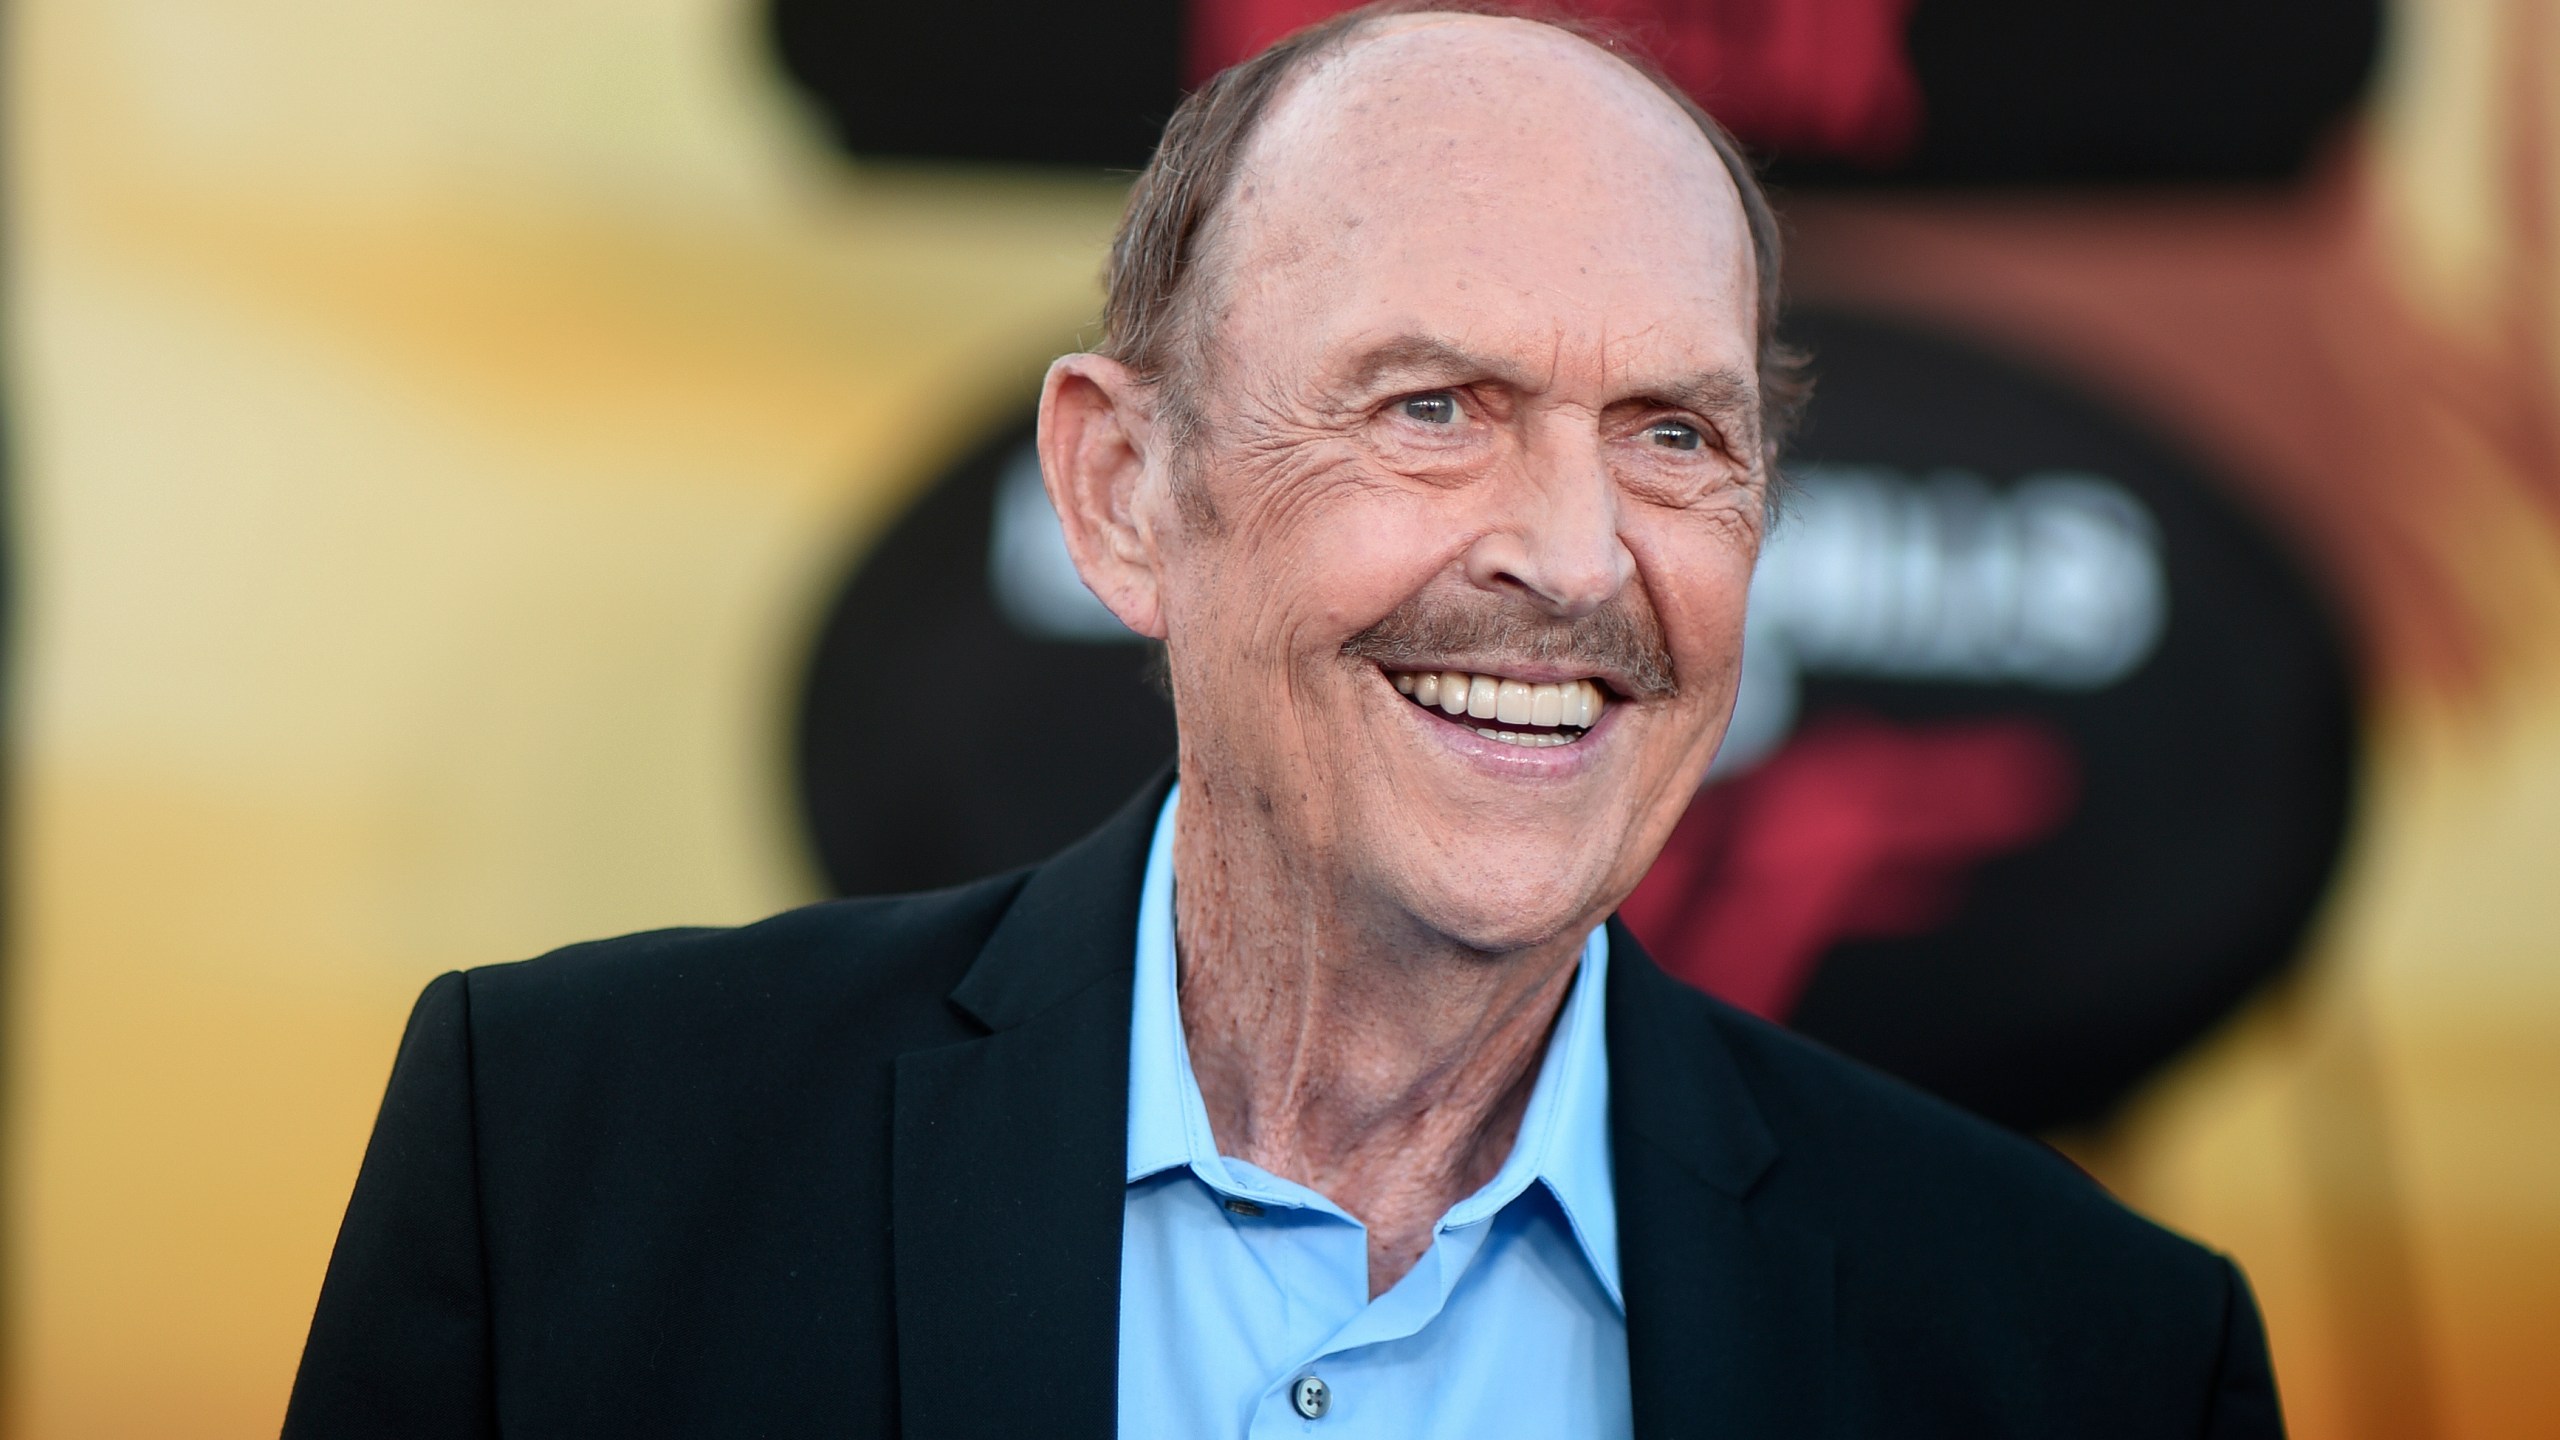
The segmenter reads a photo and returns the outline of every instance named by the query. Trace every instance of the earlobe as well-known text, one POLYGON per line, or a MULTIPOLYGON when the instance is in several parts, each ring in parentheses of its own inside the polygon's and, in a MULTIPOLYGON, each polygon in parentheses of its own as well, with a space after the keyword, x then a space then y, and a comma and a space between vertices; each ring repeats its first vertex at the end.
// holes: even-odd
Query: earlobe
POLYGON ((1154 421, 1145 385, 1127 367, 1100 355, 1074 354, 1055 360, 1046 375, 1039 408, 1037 445, 1048 496, 1059 518, 1071 559, 1087 587, 1131 630, 1152 638, 1164 638, 1158 583, 1158 552, 1145 498, 1154 421))

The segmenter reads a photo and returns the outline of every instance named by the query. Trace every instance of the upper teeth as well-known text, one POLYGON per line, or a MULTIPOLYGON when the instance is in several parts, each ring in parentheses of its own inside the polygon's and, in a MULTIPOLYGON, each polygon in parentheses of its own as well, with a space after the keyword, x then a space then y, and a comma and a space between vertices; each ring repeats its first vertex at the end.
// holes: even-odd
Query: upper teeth
POLYGON ((1392 676, 1396 689, 1426 706, 1436 705, 1448 714, 1495 721, 1505 724, 1588 728, 1597 722, 1606 704, 1597 686, 1588 680, 1534 684, 1492 675, 1449 672, 1398 672, 1392 676))

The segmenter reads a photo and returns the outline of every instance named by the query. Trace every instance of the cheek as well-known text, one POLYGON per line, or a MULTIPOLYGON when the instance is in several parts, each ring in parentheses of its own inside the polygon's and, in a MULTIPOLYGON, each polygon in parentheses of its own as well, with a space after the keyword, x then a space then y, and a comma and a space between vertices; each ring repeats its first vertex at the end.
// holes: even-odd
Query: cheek
POLYGON ((1640 550, 1638 559, 1686 690, 1694 680, 1701 700, 1708 700, 1738 672, 1757 537, 1722 531, 1709 536, 1683 535, 1676 543, 1640 550))
POLYGON ((1463 528, 1447 513, 1445 499, 1365 476, 1353 465, 1339 465, 1321 472, 1274 479, 1265 502, 1240 511, 1220 545, 1216 589, 1224 620, 1252 614, 1256 648, 1276 647, 1310 657, 1330 656, 1346 641, 1386 616, 1444 569, 1462 546, 1463 528))

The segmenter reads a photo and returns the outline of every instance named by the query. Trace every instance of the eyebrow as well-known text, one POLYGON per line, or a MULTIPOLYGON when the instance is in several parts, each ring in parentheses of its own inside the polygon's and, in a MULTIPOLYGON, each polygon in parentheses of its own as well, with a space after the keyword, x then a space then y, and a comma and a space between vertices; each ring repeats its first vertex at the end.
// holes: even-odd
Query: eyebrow
POLYGON ((1524 389, 1529 388, 1527 374, 1518 367, 1474 353, 1438 338, 1422 335, 1406 335, 1379 344, 1363 354, 1347 378, 1345 389, 1356 392, 1372 390, 1388 377, 1403 372, 1419 372, 1442 377, 1455 375, 1489 378, 1524 389))
MULTIPOLYGON (((1363 352, 1348 374, 1343 388, 1346 393, 1367 393, 1396 375, 1407 373, 1436 378, 1487 379, 1522 389, 1534 388, 1528 371, 1514 363, 1482 355, 1429 335, 1407 335, 1388 340, 1363 352)), ((1649 401, 1711 417, 1757 442, 1759 402, 1756 380, 1749 372, 1721 366, 1634 390, 1626 399, 1649 401)))
POLYGON ((1725 430, 1729 441, 1745 454, 1759 447, 1761 404, 1756 378, 1748 373, 1721 367, 1687 376, 1662 387, 1648 387, 1642 397, 1704 416, 1725 430))

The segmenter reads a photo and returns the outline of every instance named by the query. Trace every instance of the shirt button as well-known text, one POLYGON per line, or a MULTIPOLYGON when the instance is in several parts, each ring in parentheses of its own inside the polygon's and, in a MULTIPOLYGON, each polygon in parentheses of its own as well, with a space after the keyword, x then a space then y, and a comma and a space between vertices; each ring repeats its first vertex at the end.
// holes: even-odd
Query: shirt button
POLYGON ((1295 1409, 1304 1417, 1311 1420, 1322 1418, 1329 1410, 1332 1397, 1329 1386, 1319 1377, 1309 1375, 1300 1378, 1292 1387, 1291 1398, 1295 1409))

